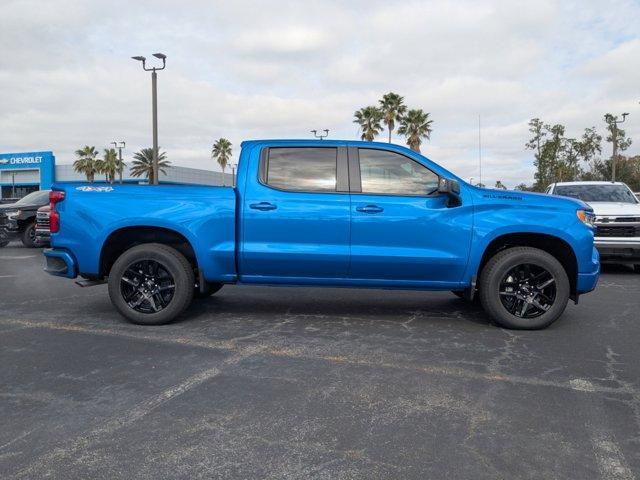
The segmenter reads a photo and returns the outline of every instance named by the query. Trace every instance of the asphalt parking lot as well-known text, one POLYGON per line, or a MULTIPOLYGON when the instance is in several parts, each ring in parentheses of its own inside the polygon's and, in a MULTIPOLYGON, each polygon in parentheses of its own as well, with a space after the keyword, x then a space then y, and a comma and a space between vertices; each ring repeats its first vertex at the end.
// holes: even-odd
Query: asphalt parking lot
POLYGON ((53 278, 41 272, 41 252, 11 245, 0 253, 0 478, 275 478, 432 478, 503 478, 630 479, 640 477, 640 276, 623 267, 606 267, 596 292, 582 298, 579 306, 570 305, 562 319, 543 332, 508 331, 489 325, 483 311, 447 293, 295 288, 240 288, 228 286, 211 299, 197 301, 180 322, 156 328, 127 324, 111 307, 105 286, 81 289, 70 280, 53 278))

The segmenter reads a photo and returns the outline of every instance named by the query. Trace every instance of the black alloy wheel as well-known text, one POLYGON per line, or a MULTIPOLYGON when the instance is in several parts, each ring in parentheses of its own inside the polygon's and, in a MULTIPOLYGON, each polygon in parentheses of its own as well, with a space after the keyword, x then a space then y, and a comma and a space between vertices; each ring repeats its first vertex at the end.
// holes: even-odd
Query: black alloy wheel
POLYGON ((504 328, 519 329, 538 329, 547 327, 557 320, 566 308, 571 292, 571 286, 567 272, 559 260, 548 252, 534 247, 518 247, 506 248, 491 257, 480 273, 478 285, 481 304, 493 321, 504 328))
POLYGON ((166 267, 156 260, 148 259, 131 263, 126 269, 120 280, 120 285, 122 297, 129 307, 140 313, 156 313, 165 309, 173 299, 175 288, 175 280, 166 267))
POLYGON ((525 263, 518 265, 508 271, 501 281, 499 293, 502 304, 512 315, 525 319, 530 319, 538 317, 544 314, 553 306, 556 296, 556 282, 554 276, 544 268, 538 265, 525 263))
POLYGON ((37 246, 36 237, 35 223, 31 223, 26 226, 21 235, 21 240, 24 246, 28 248, 33 248, 37 246))
POLYGON ((179 251, 169 245, 150 243, 135 246, 127 250, 118 257, 109 271, 108 280, 109 295, 114 306, 126 318, 133 323, 147 325, 159 325, 171 322, 187 308, 192 301, 195 286, 194 267, 179 251))

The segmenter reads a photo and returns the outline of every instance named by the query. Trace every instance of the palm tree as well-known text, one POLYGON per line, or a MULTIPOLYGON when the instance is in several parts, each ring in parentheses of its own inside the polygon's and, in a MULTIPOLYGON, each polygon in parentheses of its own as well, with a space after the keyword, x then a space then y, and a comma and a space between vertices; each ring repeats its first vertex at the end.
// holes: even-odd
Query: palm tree
POLYGON ((223 184, 224 182, 224 172, 227 166, 232 154, 232 143, 228 139, 224 138, 220 138, 214 143, 212 148, 211 155, 212 159, 216 160, 220 166, 222 170, 223 176, 223 184))
POLYGON ((75 154, 78 158, 73 164, 74 170, 85 175, 88 182, 93 182, 95 175, 98 171, 96 163, 96 158, 98 153, 94 146, 85 146, 84 148, 76 150, 75 154))
POLYGON ((379 100, 380 108, 383 114, 383 120, 388 129, 389 143, 391 143, 392 132, 395 126, 395 122, 400 122, 407 109, 406 105, 404 105, 404 97, 392 92, 383 95, 382 100, 379 100))
POLYGON ((381 122, 383 119, 383 112, 374 106, 367 106, 353 113, 355 118, 353 122, 359 124, 361 132, 361 140, 372 141, 382 130, 381 122))
POLYGON ((410 109, 401 120, 398 133, 406 136, 408 146, 413 150, 420 153, 420 147, 423 138, 429 139, 432 132, 432 120, 429 119, 429 113, 425 112, 421 109, 410 109))
MULTIPOLYGON (((145 148, 134 154, 130 172, 133 177, 140 177, 144 175, 148 179, 152 178, 153 174, 153 148, 145 148)), ((158 167, 159 173, 166 173, 165 168, 171 166, 171 162, 166 159, 166 152, 159 152, 158 157, 158 167)))
POLYGON ((497 189, 507 190, 507 187, 500 181, 502 180, 497 180, 495 184, 494 188, 497 189))
POLYGON ((111 184, 113 184, 115 179, 116 172, 118 171, 119 162, 117 153, 115 149, 111 148, 109 149, 104 149, 104 154, 103 159, 96 161, 97 167, 99 172, 105 174, 106 181, 111 184))

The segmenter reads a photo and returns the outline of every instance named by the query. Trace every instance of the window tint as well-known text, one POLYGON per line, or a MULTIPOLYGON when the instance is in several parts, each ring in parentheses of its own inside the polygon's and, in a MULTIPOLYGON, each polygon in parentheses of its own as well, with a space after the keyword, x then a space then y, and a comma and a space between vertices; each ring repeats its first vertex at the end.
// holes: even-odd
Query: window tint
POLYGON ((337 148, 270 148, 269 153, 266 183, 271 186, 285 190, 315 192, 336 192, 336 180, 337 148))
POLYGON ((438 187, 438 176, 422 165, 402 155, 382 150, 368 149, 359 149, 362 192, 376 194, 417 195, 428 195, 434 193, 438 187))

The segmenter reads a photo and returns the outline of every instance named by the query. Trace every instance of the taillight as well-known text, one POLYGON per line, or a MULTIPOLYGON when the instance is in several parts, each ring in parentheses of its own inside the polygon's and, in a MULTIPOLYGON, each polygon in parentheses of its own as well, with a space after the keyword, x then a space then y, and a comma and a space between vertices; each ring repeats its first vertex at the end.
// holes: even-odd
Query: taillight
POLYGON ((64 200, 66 194, 62 191, 57 191, 55 190, 50 192, 49 196, 50 204, 50 215, 49 220, 51 233, 58 233, 60 226, 60 219, 59 214, 56 210, 56 204, 64 200))

